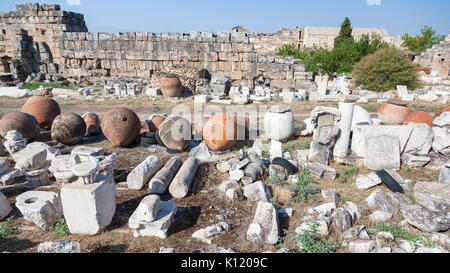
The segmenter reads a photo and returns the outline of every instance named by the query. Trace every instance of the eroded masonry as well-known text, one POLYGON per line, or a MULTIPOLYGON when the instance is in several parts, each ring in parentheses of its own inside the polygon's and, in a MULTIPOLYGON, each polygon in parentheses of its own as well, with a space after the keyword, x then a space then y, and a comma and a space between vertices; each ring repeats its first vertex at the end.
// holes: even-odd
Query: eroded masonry
MULTIPOLYGON (((200 70, 205 69, 212 73, 222 73, 230 75, 233 85, 237 86, 241 84, 252 87, 257 82, 264 82, 272 87, 301 89, 310 87, 313 83, 312 73, 305 71, 304 65, 297 63, 292 57, 278 56, 274 52, 284 44, 293 44, 300 48, 309 47, 315 44, 331 48, 340 28, 325 28, 297 27, 293 29, 283 29, 276 33, 250 33, 243 27, 235 27, 232 32, 220 32, 215 34, 210 32, 172 33, 148 33, 136 32, 108 34, 104 33, 89 33, 83 15, 71 12, 61 11, 59 5, 33 4, 16 5, 16 11, 0 12, 0 73, 12 73, 17 80, 24 81, 31 75, 62 75, 75 78, 120 76, 146 78, 151 78, 160 73, 174 73, 189 78, 196 78, 200 70)), ((397 45, 399 37, 389 36, 384 29, 354 29, 354 36, 359 37, 365 33, 376 33, 385 40, 397 45)))

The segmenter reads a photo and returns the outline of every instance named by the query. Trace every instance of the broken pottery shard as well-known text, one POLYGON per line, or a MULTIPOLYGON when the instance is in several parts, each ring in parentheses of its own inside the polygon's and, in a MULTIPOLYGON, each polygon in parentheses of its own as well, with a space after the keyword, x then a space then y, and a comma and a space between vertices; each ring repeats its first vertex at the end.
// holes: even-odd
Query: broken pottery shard
POLYGON ((279 239, 279 222, 277 213, 275 207, 271 203, 259 201, 253 222, 250 226, 247 232, 247 239, 255 243, 262 244, 276 244, 279 239))
POLYGON ((140 190, 147 184, 151 177, 152 177, 161 169, 163 162, 157 157, 153 155, 150 156, 144 161, 135 168, 127 177, 127 182, 128 188, 136 190, 140 190))
POLYGON ((42 229, 47 230, 59 220, 63 216, 63 211, 59 194, 51 192, 28 191, 20 195, 16 198, 16 206, 20 211, 26 220, 30 221, 34 223, 42 229))
POLYGON ((190 157, 185 162, 181 167, 169 187, 169 191, 171 195, 175 198, 184 198, 188 192, 196 172, 198 167, 198 160, 194 158, 190 157))
POLYGON ((173 178, 180 168, 182 164, 182 160, 181 157, 176 156, 171 158, 161 170, 151 179, 149 183, 150 193, 161 194, 165 192, 171 183, 173 178))
POLYGON ((110 178, 98 173, 95 183, 85 185, 79 182, 64 185, 61 189, 61 198, 64 214, 69 230, 71 234, 90 235, 95 235, 108 226, 111 222, 116 210, 115 191, 115 184, 110 178))
POLYGON ((366 169, 374 170, 389 169, 400 170, 400 149, 398 137, 396 137, 385 135, 370 135, 370 134, 365 137, 364 165, 366 169))
POLYGON ((141 219, 139 214, 137 210, 133 213, 129 220, 128 224, 130 228, 134 230, 134 237, 147 236, 154 236, 162 239, 166 239, 168 235, 167 233, 174 220, 175 215, 177 210, 177 204, 174 202, 167 202, 163 201, 160 203, 160 207, 155 220, 153 221, 146 221, 145 219, 141 219))

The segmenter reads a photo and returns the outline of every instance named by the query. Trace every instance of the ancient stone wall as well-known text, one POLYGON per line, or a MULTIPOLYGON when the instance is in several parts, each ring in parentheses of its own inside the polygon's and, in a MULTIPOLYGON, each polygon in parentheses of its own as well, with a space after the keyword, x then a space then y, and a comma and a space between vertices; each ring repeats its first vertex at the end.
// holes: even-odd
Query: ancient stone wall
POLYGON ((59 48, 59 43, 61 34, 67 31, 76 32, 88 32, 83 15, 71 12, 61 11, 59 5, 40 5, 36 3, 28 4, 16 5, 16 11, 8 12, 0 12, 0 58, 2 61, 0 67, 0 72, 9 72, 9 66, 13 59, 21 59, 21 48, 29 46, 27 45, 14 44, 21 42, 17 39, 16 34, 25 35, 32 40, 26 39, 23 43, 31 44, 31 49, 38 53, 49 54, 48 56, 44 56, 40 59, 39 55, 29 56, 31 58, 38 57, 36 70, 47 70, 46 66, 39 68, 40 64, 57 63, 62 63, 59 48), (49 60, 46 62, 41 62, 43 58, 49 60), (48 47, 48 51, 43 49, 48 47))
POLYGON ((432 69, 432 74, 439 77, 450 77, 450 35, 448 35, 445 41, 435 45, 431 48, 427 49, 422 55, 415 58, 415 62, 420 64, 422 68, 423 67, 430 68, 432 69))
POLYGON ((229 74, 235 85, 242 83, 252 85, 257 78, 263 77, 271 80, 271 86, 282 88, 286 87, 305 88, 311 84, 312 73, 305 71, 304 65, 294 63, 293 57, 275 56, 271 54, 260 54, 255 52, 254 46, 250 41, 248 33, 238 32, 222 32, 215 34, 208 32, 193 32, 189 34, 177 33, 117 33, 113 34, 99 33, 76 33, 68 32, 63 34, 60 44, 60 48, 65 69, 65 74, 75 76, 108 76, 149 77, 156 73, 163 72, 173 72, 174 68, 184 67, 186 71, 205 69, 212 73, 220 73, 229 74))

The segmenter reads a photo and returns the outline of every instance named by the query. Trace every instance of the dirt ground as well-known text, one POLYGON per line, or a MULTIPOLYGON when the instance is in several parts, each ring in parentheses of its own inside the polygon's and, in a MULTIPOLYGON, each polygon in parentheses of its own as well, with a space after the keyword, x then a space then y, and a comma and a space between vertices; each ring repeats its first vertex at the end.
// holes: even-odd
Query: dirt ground
MULTIPOLYGON (((201 164, 194 179, 189 195, 185 198, 176 201, 178 210, 174 223, 169 231, 169 237, 164 240, 152 237, 134 238, 132 230, 128 228, 128 219, 145 196, 149 194, 148 188, 138 191, 127 189, 125 183, 127 174, 147 157, 153 153, 135 143, 126 148, 115 147, 102 135, 87 139, 82 145, 101 147, 108 153, 118 153, 116 168, 114 174, 117 185, 116 194, 116 213, 110 225, 97 236, 66 235, 65 239, 79 241, 83 252, 132 253, 158 253, 160 246, 174 248, 177 253, 187 253, 209 246, 191 237, 195 231, 224 220, 234 226, 233 230, 215 240, 214 245, 233 249, 238 252, 255 253, 278 250, 280 246, 256 245, 246 240, 246 232, 253 219, 257 204, 248 200, 233 202, 229 201, 223 193, 216 190, 220 183, 228 179, 228 175, 218 171, 214 164, 201 164)), ((189 100, 172 103, 162 100, 154 100, 144 98, 125 100, 58 100, 62 112, 72 112, 80 115, 92 110, 102 116, 110 107, 123 106, 134 110, 142 120, 154 113, 169 113, 172 106, 182 104, 192 108, 193 102, 189 100)), ((12 232, 6 239, 0 239, 0 252, 37 252, 38 243, 47 241, 63 239, 49 231, 42 231, 34 224, 23 219, 17 208, 13 206, 12 232)), ((346 201, 351 201, 365 206, 365 199, 374 189, 361 191, 350 181, 342 183, 325 179, 315 181, 323 188, 336 190, 339 194, 341 205, 346 201)), ((307 208, 323 203, 319 196, 319 202, 276 202, 279 208, 294 208, 294 217, 281 221, 281 229, 293 231, 301 224, 307 208)), ((409 170, 404 167, 400 173, 405 179, 415 179, 419 181, 428 181, 439 176, 439 172, 431 172, 423 170, 409 170)), ((310 103, 298 103, 291 108, 295 114, 297 126, 301 126, 301 122, 308 117, 311 110, 318 104, 310 103)), ((27 99, 12 99, 0 98, 0 116, 20 109, 27 99)), ((14 205, 16 196, 30 189, 23 183, 1 188, 0 189, 8 198, 10 203, 14 205)), ((73 148, 54 143, 50 138, 49 132, 43 132, 38 140, 62 149, 63 154, 69 153, 73 148)), ((58 192, 62 185, 51 176, 52 184, 38 188, 38 190, 58 192)), ((426 109, 432 113, 445 105, 435 104, 417 104, 417 110, 426 109)), ((162 147, 155 153, 166 162, 172 155, 167 153, 162 147)), ((355 224, 371 226, 369 217, 363 217, 355 224)), ((237 153, 239 149, 245 146, 250 147, 252 142, 238 144, 231 153, 237 153)), ((364 105, 376 117, 376 103, 364 105)), ((289 143, 299 143, 310 140, 310 138, 299 137, 294 139, 289 143)), ((341 173, 344 166, 332 163, 331 166, 341 173)), ((286 239, 284 242, 287 247, 296 248, 292 241, 286 239)), ((162 200, 166 201, 171 200, 171 195, 162 195, 162 200)), ((337 106, 337 103, 319 103, 323 106, 337 106)), ((346 252, 346 248, 340 248, 337 252, 346 252)), ((188 153, 182 153, 182 157, 187 159, 188 153)), ((388 191, 385 187, 379 186, 383 191, 388 191)), ((368 172, 360 168, 361 173, 368 172)), ((331 236, 328 240, 336 240, 331 236)))

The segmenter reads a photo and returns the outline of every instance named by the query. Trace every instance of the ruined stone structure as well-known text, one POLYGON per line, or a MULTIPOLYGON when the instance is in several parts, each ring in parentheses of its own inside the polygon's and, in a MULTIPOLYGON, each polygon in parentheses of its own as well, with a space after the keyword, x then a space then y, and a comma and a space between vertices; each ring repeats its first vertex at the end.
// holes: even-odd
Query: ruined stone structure
MULTIPOLYGON (((157 79, 165 73, 174 73, 186 77, 195 82, 196 75, 200 70, 205 69, 212 73, 230 74, 233 85, 243 84, 252 87, 255 83, 263 81, 273 87, 284 88, 306 88, 312 85, 312 73, 306 71, 303 64, 295 63, 293 57, 275 56, 276 49, 285 44, 293 44, 300 48, 316 45, 332 47, 340 28, 324 28, 296 27, 292 29, 283 29, 274 34, 264 33, 250 33, 242 26, 234 28, 232 32, 220 32, 216 34, 208 32, 174 33, 116 33, 112 34, 102 33, 89 33, 82 14, 63 11, 56 5, 23 4, 16 6, 16 11, 0 13, 0 56, 1 60, 0 73, 11 72, 19 81, 24 81, 32 75, 46 75, 62 74, 66 77, 80 78, 121 76, 157 79)), ((354 29, 355 38, 360 37, 364 33, 377 33, 385 39, 392 39, 384 29, 354 29)))
POLYGON ((427 49, 422 55, 415 58, 415 62, 420 64, 422 67, 431 68, 432 74, 436 76, 445 78, 450 76, 450 35, 448 35, 446 39, 440 43, 435 45, 431 48, 427 49))
MULTIPOLYGON (((255 46, 255 50, 260 53, 276 53, 278 48, 286 44, 294 44, 298 49, 309 48, 316 46, 331 49, 334 47, 334 40, 339 35, 340 29, 339 27, 315 27, 297 26, 292 29, 283 28, 276 33, 250 33, 250 40, 255 46)), ((397 47, 401 47, 402 41, 400 36, 390 36, 385 29, 379 28, 353 28, 353 35, 358 41, 364 34, 369 35, 375 34, 380 36, 382 40, 391 44, 397 47)))
POLYGON ((0 12, 0 72, 6 73, 12 72, 21 79, 32 73, 58 73, 58 64, 63 64, 61 56, 59 44, 62 33, 67 31, 76 32, 87 32, 88 30, 85 24, 83 15, 71 12, 61 11, 59 5, 51 5, 26 4, 22 5, 16 5, 16 11, 8 12, 0 12))

